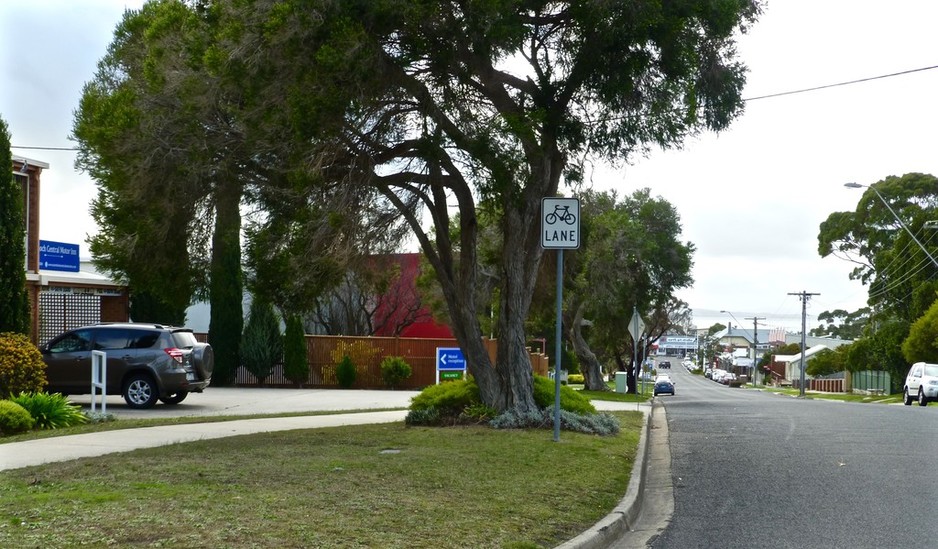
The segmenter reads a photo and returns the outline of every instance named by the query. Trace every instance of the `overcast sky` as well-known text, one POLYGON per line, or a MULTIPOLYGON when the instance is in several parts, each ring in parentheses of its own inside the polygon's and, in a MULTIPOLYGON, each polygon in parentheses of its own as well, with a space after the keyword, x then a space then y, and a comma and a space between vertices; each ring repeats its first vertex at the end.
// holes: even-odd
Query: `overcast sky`
MULTIPOLYGON (((865 305, 866 288, 848 279, 850 264, 835 258, 821 259, 817 253, 818 226, 831 212, 854 210, 862 190, 843 188, 844 182, 874 183, 888 176, 916 172, 938 174, 938 151, 933 133, 938 126, 938 69, 793 95, 748 101, 745 113, 722 135, 707 134, 687 142, 681 151, 656 152, 619 170, 596 170, 592 181, 597 188, 618 187, 623 194, 645 186, 675 205, 681 215, 685 238, 696 246, 694 286, 678 295, 692 306, 698 326, 735 320, 719 311, 727 310, 747 327, 753 323, 745 317, 760 317, 760 327, 800 328, 801 303, 795 292, 819 293, 808 304, 808 329, 815 327, 818 312, 839 308, 852 311, 865 305)), ((83 84, 93 77, 96 63, 103 56, 125 8, 138 9, 143 2, 118 0, 5 0, 0 5, 0 114, 10 125, 15 154, 51 164, 42 177, 41 239, 80 244, 82 257, 88 255, 85 237, 97 230, 87 211, 96 189, 89 177, 74 171, 74 152, 26 149, 21 147, 70 147, 69 134, 83 84)), ((739 41, 739 54, 750 70, 744 96, 750 98, 900 72, 938 65, 934 34, 938 3, 921 0, 770 0, 760 21, 739 41)))

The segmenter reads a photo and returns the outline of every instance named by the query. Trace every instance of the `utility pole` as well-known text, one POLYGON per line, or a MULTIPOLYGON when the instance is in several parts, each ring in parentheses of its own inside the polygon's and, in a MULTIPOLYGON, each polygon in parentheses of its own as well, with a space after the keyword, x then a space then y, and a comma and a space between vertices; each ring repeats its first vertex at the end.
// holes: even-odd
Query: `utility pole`
POLYGON ((810 293, 803 291, 799 293, 787 293, 790 295, 799 296, 802 302, 802 318, 801 341, 801 354, 800 377, 800 390, 799 394, 802 399, 805 395, 805 381, 806 359, 805 355, 806 349, 806 305, 811 296, 820 295, 819 293, 810 293))
POLYGON ((758 372, 756 356, 757 358, 757 345, 758 341, 757 330, 758 320, 765 320, 765 317, 759 317, 745 317, 746 320, 753 320, 753 364, 752 362, 753 387, 758 386, 758 372))

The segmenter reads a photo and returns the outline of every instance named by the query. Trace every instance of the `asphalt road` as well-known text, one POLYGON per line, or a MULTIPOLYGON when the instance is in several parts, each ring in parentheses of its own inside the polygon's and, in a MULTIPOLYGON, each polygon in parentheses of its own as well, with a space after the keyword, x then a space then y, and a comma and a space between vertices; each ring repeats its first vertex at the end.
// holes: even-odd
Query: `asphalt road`
POLYGON ((859 404, 793 398, 750 389, 732 389, 688 373, 674 360, 671 375, 676 381, 676 395, 659 397, 666 409, 674 503, 673 515, 662 523, 663 531, 646 542, 648 547, 754 548, 842 548, 931 547, 938 538, 938 476, 935 465, 938 452, 938 407, 859 404))

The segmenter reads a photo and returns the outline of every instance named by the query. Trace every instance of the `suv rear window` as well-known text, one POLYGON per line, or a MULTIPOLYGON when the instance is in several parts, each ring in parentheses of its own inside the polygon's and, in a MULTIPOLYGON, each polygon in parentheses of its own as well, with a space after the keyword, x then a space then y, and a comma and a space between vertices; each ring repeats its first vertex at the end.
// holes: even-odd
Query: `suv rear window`
POLYGON ((198 342, 193 333, 193 332, 187 330, 185 331, 177 331, 172 333, 173 341, 176 347, 181 348, 193 348, 198 342))
POLYGON ((160 331, 142 330, 131 330, 131 340, 129 344, 129 348, 141 349, 145 349, 153 347, 156 344, 160 337, 160 331))

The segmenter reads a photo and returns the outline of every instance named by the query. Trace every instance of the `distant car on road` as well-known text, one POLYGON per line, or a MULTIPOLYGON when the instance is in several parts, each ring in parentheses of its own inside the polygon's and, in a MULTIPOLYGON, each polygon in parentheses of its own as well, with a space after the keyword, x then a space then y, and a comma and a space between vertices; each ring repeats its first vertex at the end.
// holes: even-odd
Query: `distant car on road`
POLYGON ((658 369, 670 369, 671 367, 670 362, 668 361, 663 361, 658 363, 658 369))
POLYGON ((904 384, 903 397, 903 401, 905 405, 911 405, 914 400, 917 400, 920 406, 926 406, 931 400, 938 400, 938 364, 932 364, 923 362, 919 362, 912 365, 904 384))
POLYGON ((45 363, 48 383, 46 391, 67 394, 91 394, 92 351, 98 350, 106 353, 106 394, 121 394, 130 408, 142 409, 151 407, 159 400, 171 406, 182 402, 190 392, 201 392, 210 385, 214 362, 212 346, 197 341, 191 329, 143 323, 94 324, 69 331, 56 337, 40 348, 45 363))
POLYGON ((668 378, 659 376, 656 380, 653 392, 654 396, 658 396, 659 394, 666 393, 673 395, 675 395, 675 387, 672 381, 668 378))

